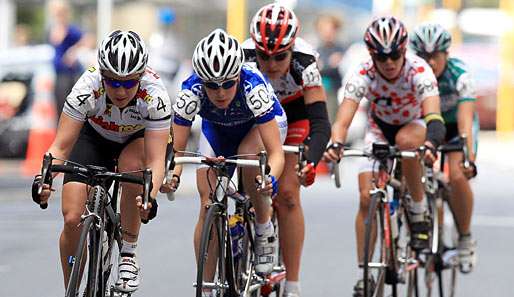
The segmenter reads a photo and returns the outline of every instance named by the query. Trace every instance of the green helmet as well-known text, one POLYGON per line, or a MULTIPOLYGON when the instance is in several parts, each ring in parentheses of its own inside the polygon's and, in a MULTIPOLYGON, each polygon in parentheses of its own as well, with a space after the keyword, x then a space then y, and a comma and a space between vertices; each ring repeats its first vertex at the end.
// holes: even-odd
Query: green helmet
POLYGON ((430 54, 439 51, 447 51, 451 44, 451 34, 444 28, 441 25, 433 23, 428 23, 419 26, 415 28, 413 33, 410 38, 410 46, 416 53, 420 54, 430 54))

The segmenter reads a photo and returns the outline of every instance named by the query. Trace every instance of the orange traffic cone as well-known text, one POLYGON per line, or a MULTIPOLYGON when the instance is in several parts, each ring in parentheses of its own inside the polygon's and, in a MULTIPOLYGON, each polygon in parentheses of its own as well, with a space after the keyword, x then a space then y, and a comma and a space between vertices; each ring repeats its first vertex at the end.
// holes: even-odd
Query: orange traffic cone
POLYGON ((31 129, 29 133, 27 152, 22 168, 22 173, 27 176, 36 174, 40 171, 43 157, 52 143, 55 137, 56 131, 55 122, 56 124, 56 113, 54 105, 48 100, 42 99, 36 100, 32 109, 32 122, 31 129))

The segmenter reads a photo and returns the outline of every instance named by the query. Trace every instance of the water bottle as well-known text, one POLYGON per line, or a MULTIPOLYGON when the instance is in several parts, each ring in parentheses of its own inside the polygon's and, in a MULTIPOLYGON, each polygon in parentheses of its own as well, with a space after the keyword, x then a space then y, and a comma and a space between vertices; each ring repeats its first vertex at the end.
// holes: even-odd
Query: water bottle
POLYGON ((399 200, 395 199, 393 199, 390 204, 390 214, 391 232, 392 238, 395 239, 398 237, 399 231, 398 222, 398 218, 397 214, 398 212, 399 200))
MULTIPOLYGON (((171 181, 173 177, 173 170, 168 170, 166 174, 165 181, 171 181)), ((171 191, 167 193, 166 192, 167 198, 169 201, 173 201, 175 200, 174 191, 171 191)))
POLYGON ((232 241, 232 251, 234 259, 237 260, 241 256, 243 248, 242 245, 242 240, 245 233, 244 222, 242 215, 234 215, 230 216, 229 221, 229 228, 232 241))

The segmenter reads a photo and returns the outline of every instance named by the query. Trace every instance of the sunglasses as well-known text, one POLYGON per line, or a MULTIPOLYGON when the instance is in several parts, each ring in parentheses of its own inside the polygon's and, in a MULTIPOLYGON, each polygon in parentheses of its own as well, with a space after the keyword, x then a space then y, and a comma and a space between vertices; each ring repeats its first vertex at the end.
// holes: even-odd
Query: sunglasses
POLYGON ((229 80, 221 83, 213 82, 204 82, 205 87, 211 89, 216 90, 221 88, 226 90, 232 88, 237 82, 237 80, 229 80))
POLYGON ((265 53, 260 51, 256 51, 258 56, 264 61, 267 61, 271 59, 276 61, 278 62, 282 61, 286 59, 288 55, 288 51, 286 51, 276 55, 268 55, 265 53))
POLYGON ((402 57, 403 56, 403 52, 399 51, 396 51, 389 54, 373 54, 373 59, 379 62, 385 62, 388 60, 386 59, 391 59, 392 61, 396 61, 402 57))
POLYGON ((113 88, 117 88, 122 87, 126 89, 130 89, 136 86, 140 81, 140 78, 128 80, 118 80, 105 77, 103 77, 104 82, 108 85, 113 88))
POLYGON ((426 61, 428 61, 436 57, 439 52, 437 51, 435 52, 430 53, 422 52, 418 52, 415 54, 422 58, 426 61))

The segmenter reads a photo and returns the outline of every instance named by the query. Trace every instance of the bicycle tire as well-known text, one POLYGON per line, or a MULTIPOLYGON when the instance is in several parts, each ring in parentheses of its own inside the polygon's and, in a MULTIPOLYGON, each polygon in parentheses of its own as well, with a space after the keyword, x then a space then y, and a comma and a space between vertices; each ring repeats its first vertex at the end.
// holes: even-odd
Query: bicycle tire
POLYGON ((376 221, 376 227, 375 238, 380 237, 379 243, 380 245, 378 259, 379 263, 384 263, 385 248, 383 238, 383 216, 379 209, 380 209, 379 201, 381 200, 380 194, 372 194, 370 198, 370 203, 368 213, 365 223, 365 232, 364 255, 363 270, 364 292, 364 297, 368 297, 377 296, 378 291, 383 291, 385 280, 385 267, 378 267, 374 268, 370 267, 370 263, 374 263, 370 257, 374 254, 371 248, 375 246, 377 240, 373 240, 373 230, 374 232, 373 222, 376 221), (376 277, 370 272, 370 268, 378 272, 376 273, 376 277), (374 288, 370 288, 370 283, 375 283, 374 288))
POLYGON ((222 206, 215 204, 211 204, 206 214, 202 230, 199 254, 197 267, 196 290, 196 297, 203 297, 204 290, 212 289, 212 296, 217 297, 223 297, 228 288, 226 282, 225 267, 226 263, 225 256, 225 238, 227 238, 226 226, 223 226, 223 219, 219 213, 223 213, 222 206), (218 254, 214 255, 216 258, 216 268, 213 279, 204 282, 204 272, 209 256, 209 245, 212 239, 216 239, 217 241, 218 254), (217 284, 216 288, 208 288, 207 283, 217 284))
POLYGON ((82 278, 81 269, 82 265, 86 263, 82 263, 84 255, 87 258, 86 248, 88 236, 90 230, 93 225, 94 221, 94 217, 89 217, 84 220, 76 252, 75 254, 71 272, 67 288, 65 295, 67 297, 76 297, 79 292, 81 285, 82 278))

